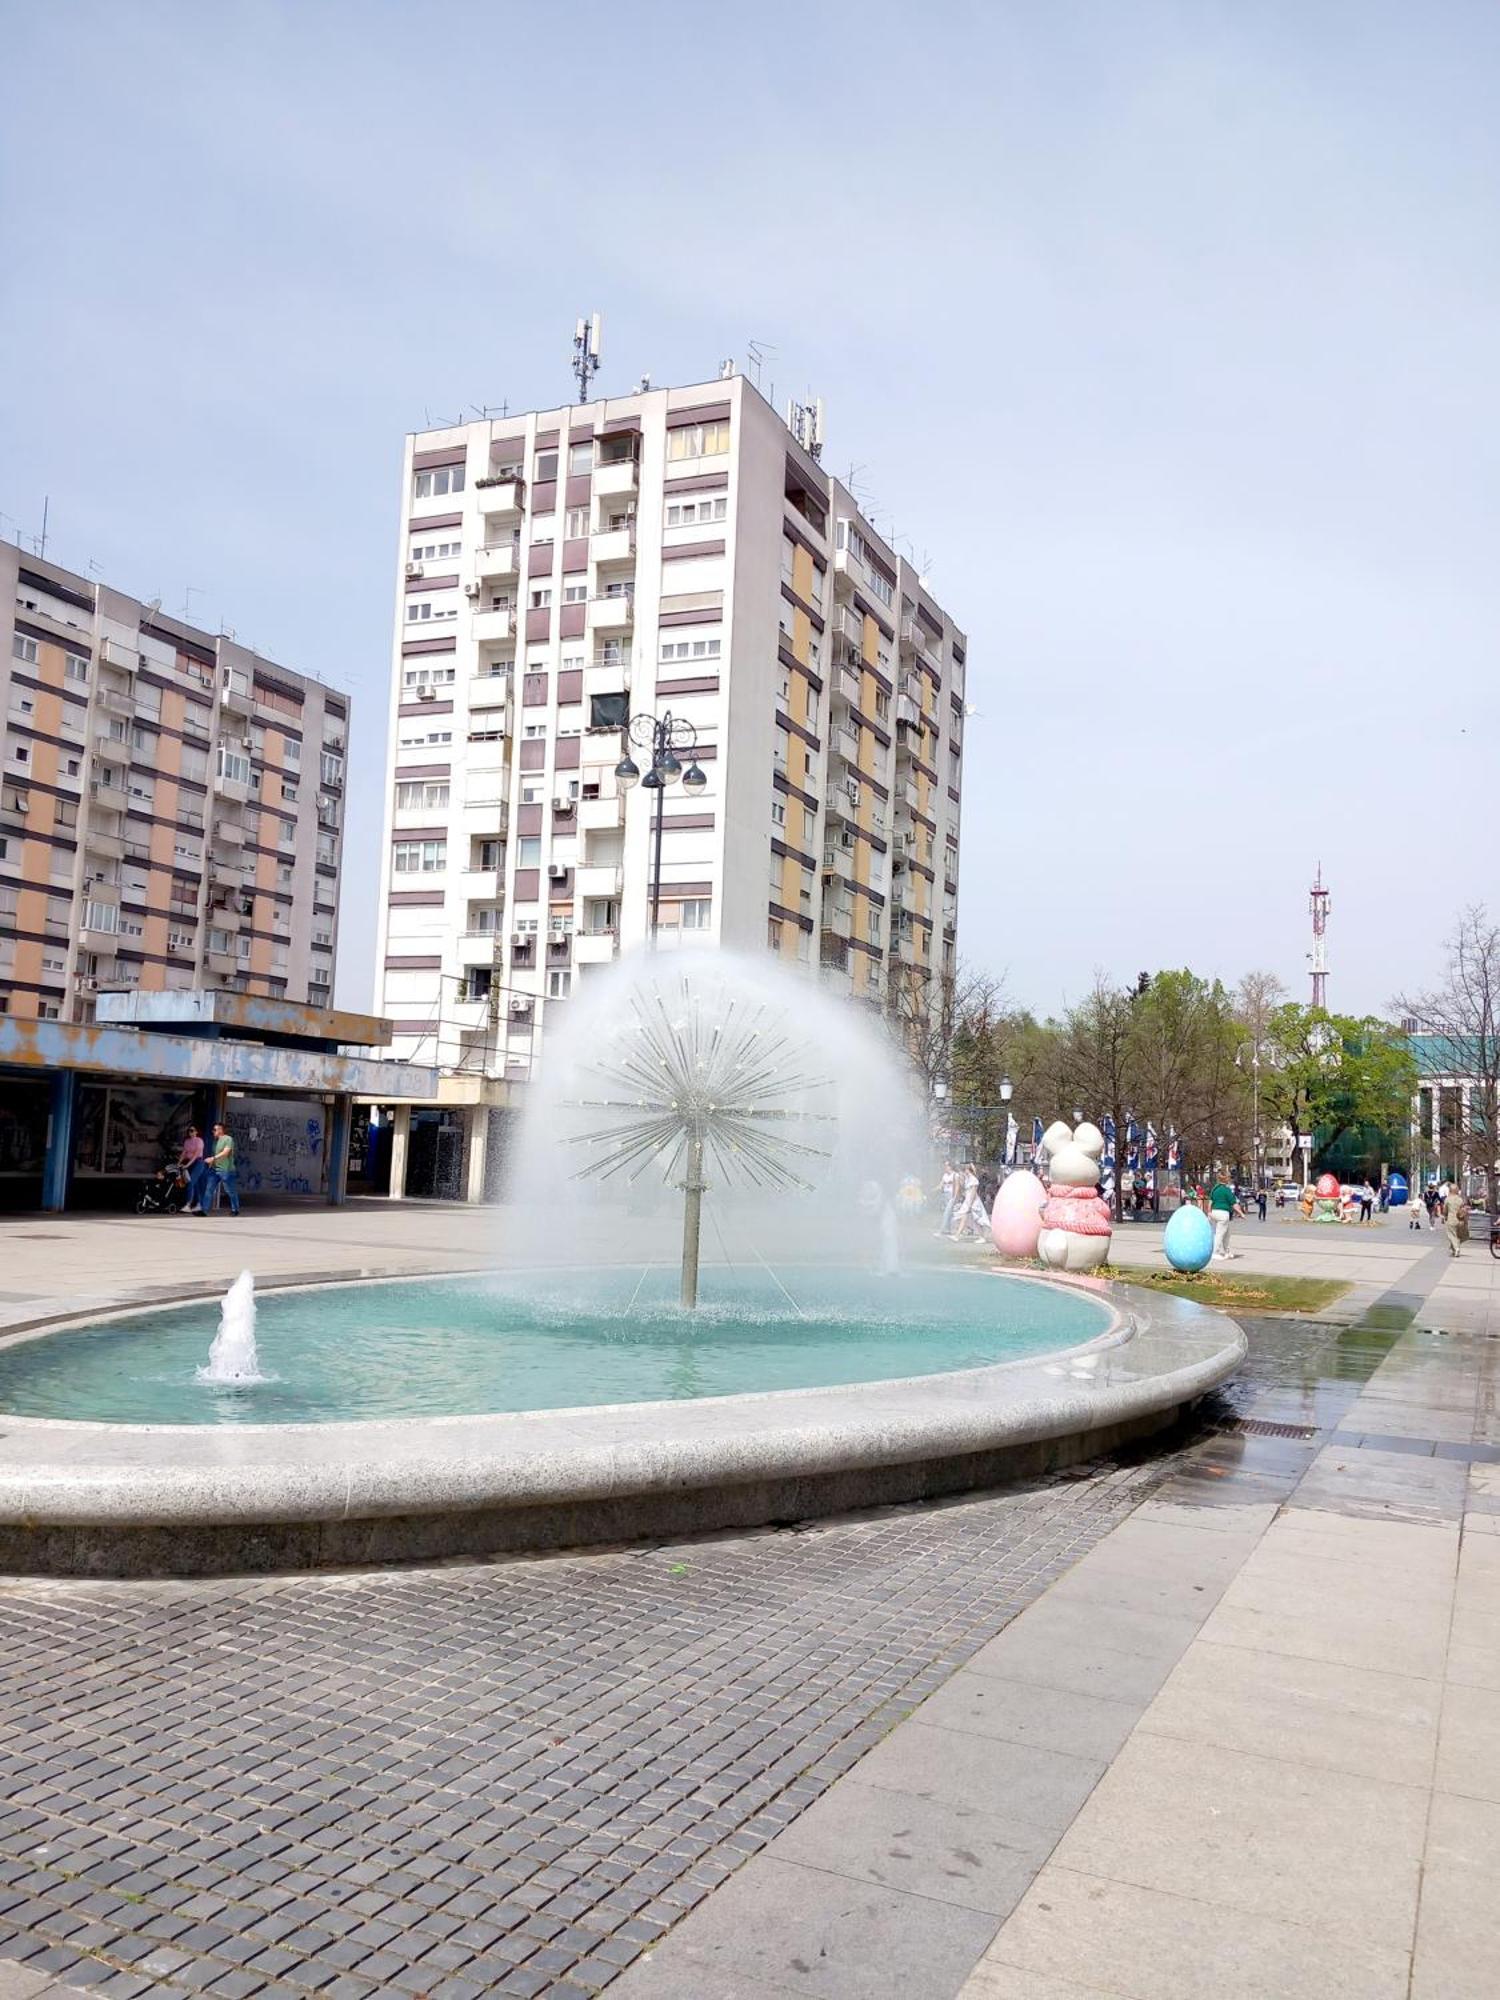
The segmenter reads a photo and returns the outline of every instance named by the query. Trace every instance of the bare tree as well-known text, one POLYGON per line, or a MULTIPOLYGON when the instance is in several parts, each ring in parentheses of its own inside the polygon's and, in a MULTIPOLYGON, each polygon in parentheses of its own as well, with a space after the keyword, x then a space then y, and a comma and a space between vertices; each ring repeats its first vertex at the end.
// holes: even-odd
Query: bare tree
POLYGON ((1461 1163, 1476 1164, 1484 1179, 1486 1205, 1493 1215, 1497 1178, 1497 1153, 1500 1149, 1500 926, 1491 920, 1484 905, 1474 904, 1462 911, 1446 944, 1446 962, 1441 982, 1433 989, 1399 997, 1392 1005, 1397 1013, 1415 1020, 1418 1034, 1430 1043, 1429 1060, 1436 1072, 1455 1076, 1467 1083, 1467 1129, 1459 1129, 1461 1163))
POLYGON ((1087 1000, 1069 1012, 1064 1029, 1064 1068, 1079 1108, 1087 1107, 1086 1115, 1108 1117, 1113 1123, 1117 1156, 1112 1195, 1116 1220, 1123 1216, 1123 1181, 1118 1154, 1125 1137, 1132 1098, 1134 1009, 1138 994, 1111 985, 1101 973, 1096 973, 1094 986, 1087 1000))

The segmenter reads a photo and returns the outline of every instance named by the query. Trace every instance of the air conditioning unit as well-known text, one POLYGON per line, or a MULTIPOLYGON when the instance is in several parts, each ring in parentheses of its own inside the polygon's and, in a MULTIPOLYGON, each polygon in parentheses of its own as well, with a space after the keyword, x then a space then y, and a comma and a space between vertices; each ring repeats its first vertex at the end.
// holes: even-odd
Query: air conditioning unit
POLYGON ((548 865, 548 879, 555 882, 566 881, 570 871, 566 865, 554 862, 548 865))
POLYGON ((410 578, 420 578, 425 574, 422 562, 410 561, 405 564, 405 575, 410 578))
POLYGON ((555 795, 552 802, 554 810, 564 814, 573 812, 576 801, 564 795, 555 795))
POLYGON ((435 697, 435 690, 429 685, 421 685, 416 690, 416 696, 419 701, 433 701, 435 697))
POLYGON ((523 1017, 530 1014, 532 1010, 532 1002, 530 998, 520 997, 513 997, 510 1003, 510 1012, 512 1016, 523 1017))
POLYGON ((855 806, 859 806, 861 793, 859 781, 847 778, 844 782, 844 789, 849 802, 855 806))
POLYGON ((472 601, 477 601, 481 595, 481 585, 476 581, 465 586, 465 596, 472 601))
POLYGON ((522 949, 528 947, 533 941, 532 934, 516 932, 511 935, 511 944, 514 949, 522 949))

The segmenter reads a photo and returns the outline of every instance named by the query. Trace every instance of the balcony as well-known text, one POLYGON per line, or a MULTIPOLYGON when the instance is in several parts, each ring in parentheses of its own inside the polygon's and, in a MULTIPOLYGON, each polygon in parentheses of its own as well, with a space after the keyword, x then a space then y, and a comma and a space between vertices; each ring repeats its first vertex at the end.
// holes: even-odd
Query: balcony
POLYGON ((862 692, 862 679, 859 673, 847 667, 839 666, 831 677, 830 688, 832 700, 852 709, 859 709, 862 692))
POLYGON ((858 766, 859 740, 855 732, 841 725, 835 725, 830 729, 828 741, 830 751, 852 765, 858 766))
POLYGON ((222 669, 219 683, 221 708, 226 712, 248 718, 253 714, 254 706, 253 688, 249 676, 241 671, 222 669))
POLYGON ((611 830, 622 826, 624 821, 624 795, 612 789, 608 794, 593 798, 580 798, 576 804, 577 826, 581 834, 593 830, 611 830))
POLYGON ((213 790, 221 799, 241 803, 248 802, 251 786, 248 780, 242 780, 231 776, 223 772, 216 772, 212 779, 213 790))
POLYGON ((851 550, 835 549, 833 561, 835 590, 842 596, 865 582, 863 566, 851 550))
POLYGON ((20 832, 26 828, 29 814, 29 794, 18 789, 0 798, 0 826, 20 832))
POLYGON ((847 938, 832 930, 825 928, 820 936, 820 964, 826 970, 849 971, 850 953, 847 938))
POLYGON ((127 647, 115 639, 107 637, 101 641, 99 655, 102 664, 133 674, 138 670, 140 663, 139 653, 134 649, 127 647))
POLYGON ((898 699, 896 711, 896 719, 898 726, 919 729, 925 728, 925 720, 920 703, 908 694, 902 694, 898 699))
POLYGON ((594 468, 592 482, 593 495, 602 500, 634 496, 638 490, 639 480, 638 460, 633 454, 628 457, 598 464, 594 468))
POLYGON ((502 609, 476 610, 472 618, 472 636, 479 643, 513 641, 516 636, 515 613, 513 608, 507 607, 502 609))
MULTIPOLYGON (((114 860, 125 859, 126 841, 120 832, 99 827, 90 822, 84 830, 83 843, 86 853, 114 860)), ((0 821, 5 816, 0 813, 0 821)))
POLYGON ((487 720, 492 723, 499 719, 489 712, 503 710, 509 706, 512 694, 512 676, 508 673, 475 675, 469 683, 468 704, 471 711, 482 710, 487 712, 487 720))
POLYGON ((114 951, 118 941, 118 907, 112 904, 96 910, 92 918, 87 913, 87 904, 79 926, 79 940, 85 949, 114 951), (104 921, 106 910, 111 921, 104 921))
POLYGON ((137 714, 137 704, 133 698, 124 694, 110 690, 100 690, 95 692, 94 701, 95 707, 105 713, 129 719, 137 714))
POLYGON ((233 977, 239 969, 239 962, 235 953, 211 948, 205 952, 205 968, 208 973, 225 978, 233 977))
POLYGON ((578 931, 574 937, 574 961, 579 966, 610 963, 618 953, 618 928, 612 925, 602 925, 597 928, 578 931))
POLYGON ((525 492, 524 480, 512 477, 482 479, 475 482, 475 499, 481 516, 486 519, 500 519, 517 517, 523 512, 525 492))
POLYGON ((241 823, 225 818, 218 818, 213 823, 213 833, 215 840, 232 849, 242 848, 246 839, 246 829, 241 823))
POLYGON ((131 747, 128 741, 100 732, 94 736, 94 753, 96 760, 122 768, 129 766, 131 747))
POLYGON ((598 632, 623 631, 632 627, 634 620, 633 592, 629 590, 593 596, 588 603, 588 623, 591 630, 598 632))
POLYGON ((619 863, 605 865, 585 864, 575 869, 574 886, 575 895, 582 900, 594 898, 617 899, 622 892, 623 868, 619 863))
POLYGON ((826 794, 825 803, 829 819, 856 824, 858 816, 859 788, 857 784, 851 788, 837 784, 829 787, 826 794))
POLYGON ((505 579, 517 576, 519 569, 519 544, 517 540, 507 540, 497 544, 482 546, 476 553, 475 571, 480 580, 505 579))
POLYGON ((590 554, 597 564, 633 560, 636 546, 636 522, 632 519, 620 525, 603 525, 594 531, 590 539, 590 554))

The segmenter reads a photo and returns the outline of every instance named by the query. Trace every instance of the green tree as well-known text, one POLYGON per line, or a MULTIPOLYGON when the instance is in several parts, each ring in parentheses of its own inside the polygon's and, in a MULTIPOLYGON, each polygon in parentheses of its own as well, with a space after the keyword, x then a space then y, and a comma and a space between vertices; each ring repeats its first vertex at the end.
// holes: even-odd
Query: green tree
POLYGON ((1272 1011, 1266 1026, 1270 1060, 1261 1073, 1262 1109, 1298 1133, 1315 1133, 1320 1155, 1334 1151, 1341 1140, 1366 1128, 1395 1138, 1404 1132, 1417 1074, 1415 1060, 1406 1037, 1378 1017, 1340 1015, 1294 1003, 1286 1003, 1272 1011))

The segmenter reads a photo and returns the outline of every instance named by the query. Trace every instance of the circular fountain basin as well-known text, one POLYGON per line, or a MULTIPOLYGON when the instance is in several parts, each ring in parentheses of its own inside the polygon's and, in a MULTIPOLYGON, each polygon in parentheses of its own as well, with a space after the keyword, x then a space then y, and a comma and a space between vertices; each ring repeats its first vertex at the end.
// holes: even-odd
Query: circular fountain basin
POLYGON ((874 1504, 924 1499, 1048 1471, 1164 1427, 1240 1364, 1244 1336, 1223 1314, 1119 1285, 970 1270, 924 1270, 897 1277, 792 1265, 755 1272, 706 1267, 700 1311, 684 1314, 672 1301, 676 1275, 659 1267, 320 1285, 261 1294, 257 1332, 263 1382, 230 1387, 195 1380, 217 1313, 203 1302, 32 1332, 0 1345, 0 1569, 29 1574, 207 1574, 503 1552, 784 1522, 874 1504))

